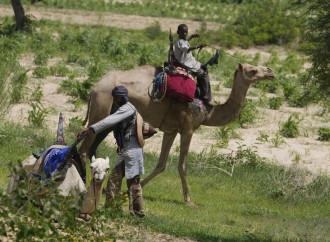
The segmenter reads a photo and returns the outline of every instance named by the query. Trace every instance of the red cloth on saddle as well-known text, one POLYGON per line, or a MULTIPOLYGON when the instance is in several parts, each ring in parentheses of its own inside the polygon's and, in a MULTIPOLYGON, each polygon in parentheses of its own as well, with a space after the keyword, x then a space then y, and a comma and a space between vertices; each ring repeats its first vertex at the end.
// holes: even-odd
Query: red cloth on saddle
MULTIPOLYGON (((167 74, 167 87, 166 94, 165 96, 170 98, 184 100, 182 101, 192 102, 194 99, 196 88, 196 84, 194 80, 187 76, 182 74, 174 74, 170 72, 168 73, 167 74)), ((163 94, 165 90, 165 86, 164 85, 163 87, 163 94)))

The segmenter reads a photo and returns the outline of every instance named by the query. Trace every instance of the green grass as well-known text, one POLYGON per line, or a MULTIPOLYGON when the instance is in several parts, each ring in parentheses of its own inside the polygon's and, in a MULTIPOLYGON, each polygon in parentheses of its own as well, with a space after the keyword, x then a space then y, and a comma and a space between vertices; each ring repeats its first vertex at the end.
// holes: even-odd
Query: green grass
MULTIPOLYGON (((265 163, 249 148, 241 147, 239 154, 230 157, 213 152, 208 154, 204 152, 202 156, 192 153, 188 156, 188 182, 190 190, 190 195, 194 205, 184 204, 180 179, 177 170, 177 156, 170 156, 167 169, 143 188, 144 200, 147 217, 143 219, 130 218, 127 211, 128 203, 123 204, 124 215, 114 219, 118 222, 123 222, 145 227, 153 231, 171 234, 178 237, 187 237, 201 241, 236 240, 326 240, 329 236, 327 226, 329 222, 330 210, 329 195, 330 181, 328 177, 322 176, 313 177, 312 182, 308 184, 304 178, 312 176, 310 172, 302 170, 290 169, 265 163), (200 165, 211 164, 228 169, 228 162, 236 162, 236 167, 231 177, 215 169, 204 168, 200 165), (199 157, 198 164, 195 158, 199 157)), ((3 190, 7 186, 9 173, 5 164, 22 160, 33 152, 38 151, 45 145, 50 145, 56 136, 45 129, 36 129, 28 126, 24 127, 10 123, 1 123, 0 130, 1 181, 0 186, 3 190)), ((112 168, 116 161, 115 148, 101 145, 96 154, 100 157, 110 156, 115 158, 110 160, 112 168)), ((145 161, 146 173, 150 173, 155 166, 158 159, 157 155, 145 152, 145 161)), ((72 143, 77 127, 71 128, 66 132, 68 144, 72 143)), ((124 182, 122 190, 126 192, 126 186, 124 182)), ((75 120, 72 124, 80 123, 75 120)))

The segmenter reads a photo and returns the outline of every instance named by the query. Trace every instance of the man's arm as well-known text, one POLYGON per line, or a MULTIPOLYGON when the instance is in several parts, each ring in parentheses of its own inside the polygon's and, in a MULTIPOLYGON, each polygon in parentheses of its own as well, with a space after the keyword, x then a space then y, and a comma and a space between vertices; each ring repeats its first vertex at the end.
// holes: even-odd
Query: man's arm
POLYGON ((96 134, 102 131, 115 125, 124 120, 133 114, 134 114, 135 111, 130 105, 126 104, 122 106, 115 112, 115 113, 108 116, 102 120, 96 123, 89 127, 96 133, 96 134))

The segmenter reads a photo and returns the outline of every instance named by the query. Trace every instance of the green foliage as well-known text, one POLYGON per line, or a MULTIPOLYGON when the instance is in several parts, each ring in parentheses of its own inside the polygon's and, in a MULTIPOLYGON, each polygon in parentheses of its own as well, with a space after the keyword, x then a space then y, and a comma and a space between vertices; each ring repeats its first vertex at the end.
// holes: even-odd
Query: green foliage
POLYGON ((318 136, 319 134, 318 140, 325 141, 329 141, 330 139, 330 129, 326 127, 322 127, 318 129, 318 136))
POLYGON ((245 124, 250 124, 255 122, 253 121, 257 118, 258 114, 258 111, 255 102, 249 99, 246 99, 245 102, 244 106, 239 116, 238 122, 242 128, 245 124))
POLYGON ((238 45, 244 48, 247 48, 252 45, 278 44, 282 45, 292 42, 299 34, 299 30, 296 26, 297 22, 293 15, 286 11, 287 5, 282 1, 277 1, 267 0, 262 2, 254 1, 251 3, 247 3, 245 8, 240 13, 235 20, 233 24, 229 25, 229 24, 217 33, 220 44, 229 47, 238 45))
POLYGON ((33 99, 29 101, 29 103, 32 109, 28 111, 28 121, 32 126, 37 127, 41 127, 43 124, 46 117, 50 110, 43 107, 42 102, 41 104, 41 99, 43 95, 42 90, 41 92, 40 88, 37 88, 35 92, 33 94, 33 99))
POLYGON ((159 22, 157 21, 155 21, 155 22, 145 29, 145 33, 146 37, 150 38, 148 39, 154 40, 158 37, 162 35, 161 27, 159 22))
POLYGON ((235 128, 238 126, 236 122, 233 122, 227 125, 223 126, 222 126, 216 129, 216 137, 221 139, 218 139, 216 145, 221 148, 225 148, 228 147, 230 137, 231 138, 237 138, 240 136, 235 132, 235 128))
POLYGON ((12 83, 11 102, 13 103, 17 103, 22 100, 23 96, 23 92, 26 82, 27 84, 28 79, 27 74, 28 70, 23 70, 23 69, 21 70, 19 72, 19 70, 15 73, 13 78, 12 79, 12 83))
POLYGON ((259 130, 259 138, 258 136, 256 140, 261 141, 259 142, 265 143, 269 141, 269 135, 265 134, 267 133, 261 132, 259 130))
POLYGON ((278 97, 272 97, 274 98, 270 98, 269 101, 269 105, 270 109, 278 110, 282 104, 282 98, 278 97))
POLYGON ((62 77, 67 76, 70 72, 68 68, 66 66, 62 65, 54 65, 56 66, 51 66, 49 69, 51 74, 54 76, 62 77))
POLYGON ((280 145, 285 144, 287 143, 281 138, 281 137, 279 133, 280 132, 276 132, 275 137, 270 140, 270 142, 271 142, 273 146, 278 148, 280 145))
POLYGON ((48 68, 46 67, 38 66, 34 69, 33 74, 33 76, 37 78, 44 78, 49 75, 50 75, 50 72, 48 68))
POLYGON ((303 2, 307 7, 307 11, 298 11, 298 16, 303 18, 305 20, 304 25, 304 33, 303 38, 308 44, 305 45, 305 51, 310 55, 310 59, 313 65, 309 72, 311 72, 309 76, 310 80, 313 84, 318 90, 319 94, 322 96, 323 102, 328 103, 330 95, 330 74, 329 70, 330 60, 330 49, 329 45, 330 31, 330 17, 329 13, 330 3, 327 1, 322 0, 310 1, 304 1, 303 2))
POLYGON ((76 198, 72 195, 65 197, 61 196, 56 188, 56 182, 48 180, 39 180, 33 176, 29 176, 23 169, 16 169, 13 164, 10 168, 12 172, 19 175, 21 179, 17 181, 17 186, 10 195, 1 190, 0 199, 1 208, 2 212, 6 211, 7 216, 3 217, 0 222, 0 227, 5 229, 2 235, 10 239, 23 240, 66 240, 69 238, 74 241, 77 240, 102 240, 117 239, 113 229, 109 228, 106 224, 110 222, 111 214, 106 210, 101 208, 93 213, 90 217, 88 221, 83 222, 76 219, 79 215, 79 209, 82 203, 82 194, 78 199, 79 206, 75 205, 76 198))
POLYGON ((49 56, 48 55, 46 52, 42 51, 42 52, 37 53, 34 59, 34 62, 36 65, 43 66, 47 64, 49 56))
POLYGON ((294 138, 298 136, 300 134, 298 124, 304 119, 300 119, 298 113, 293 113, 286 122, 282 123, 280 131, 280 134, 288 138, 294 138))

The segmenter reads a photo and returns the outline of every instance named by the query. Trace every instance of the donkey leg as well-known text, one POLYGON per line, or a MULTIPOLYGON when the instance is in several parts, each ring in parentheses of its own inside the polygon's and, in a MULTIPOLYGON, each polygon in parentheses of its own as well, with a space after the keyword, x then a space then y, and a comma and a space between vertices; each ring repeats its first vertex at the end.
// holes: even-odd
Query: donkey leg
POLYGON ((177 134, 177 132, 172 132, 174 133, 164 133, 163 138, 161 152, 160 157, 158 163, 156 167, 151 174, 141 181, 141 185, 142 187, 145 185, 152 179, 159 174, 165 170, 166 166, 166 164, 170 150, 171 147, 177 134))

